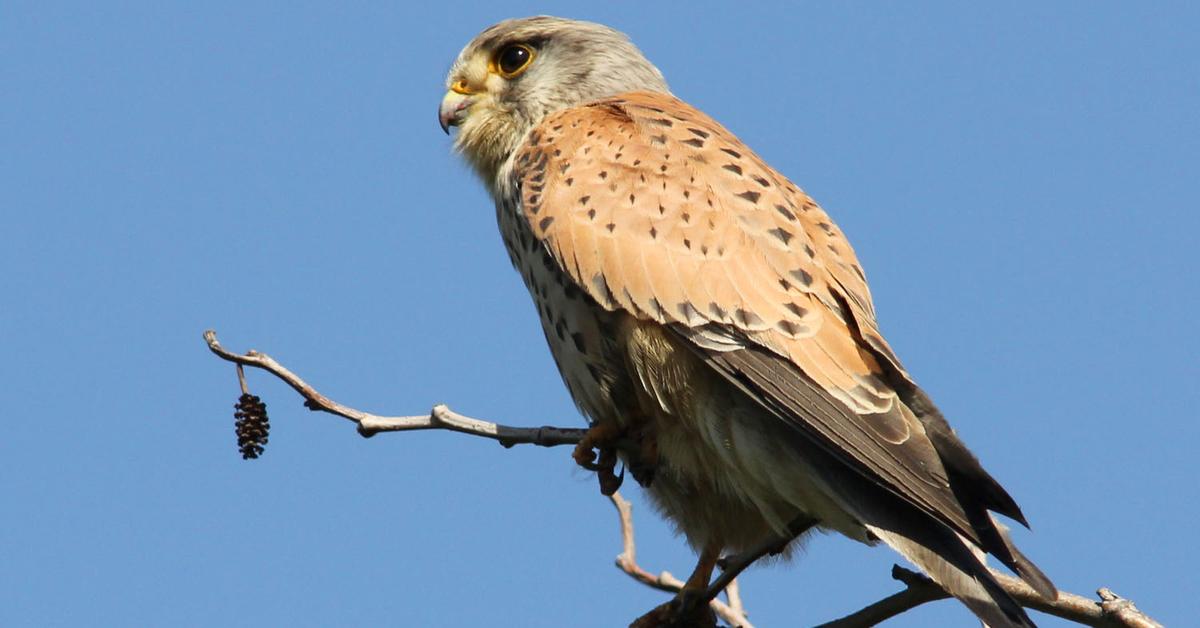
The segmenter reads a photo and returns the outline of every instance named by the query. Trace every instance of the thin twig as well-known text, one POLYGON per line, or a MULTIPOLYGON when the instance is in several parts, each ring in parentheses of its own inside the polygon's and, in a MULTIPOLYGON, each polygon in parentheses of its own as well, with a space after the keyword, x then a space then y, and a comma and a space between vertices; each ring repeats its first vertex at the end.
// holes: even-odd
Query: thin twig
MULTIPOLYGON (((1004 590, 1023 606, 1084 625, 1100 628, 1162 628, 1161 625, 1138 610, 1131 601, 1121 598, 1107 589, 1098 590, 1100 601, 1061 591, 1054 602, 1047 600, 1018 578, 992 570, 993 575, 1004 590)), ((891 576, 906 585, 905 589, 876 602, 850 615, 818 626, 818 628, 865 628, 901 614, 925 603, 951 597, 938 584, 921 574, 894 564, 891 576)))
POLYGON ((236 371, 240 389, 242 394, 245 395, 249 394, 249 391, 242 364, 236 364, 236 371))
POLYGON ((892 574, 893 578, 900 580, 907 585, 906 589, 875 602, 852 614, 836 620, 819 625, 817 628, 856 628, 874 626, 885 620, 903 613, 925 603, 950 597, 944 590, 931 580, 894 564, 892 574), (917 576, 916 578, 906 579, 908 575, 917 576))
MULTIPOLYGON (((728 584, 725 588, 726 597, 728 601, 728 605, 733 612, 744 618, 746 614, 743 602, 740 595, 740 589, 738 581, 735 577, 728 584)), ((743 626, 748 626, 748 624, 743 624, 743 626)))
MULTIPOLYGON (((655 589, 676 594, 685 584, 666 570, 655 576, 638 565, 636 559, 636 546, 633 527, 632 505, 615 491, 609 498, 618 512, 623 545, 623 552, 615 559, 616 566, 638 582, 655 589)), ((734 579, 726 590, 731 603, 727 604, 717 599, 710 600, 709 605, 718 616, 733 628, 754 628, 748 620, 734 579)))
POLYGON ((244 354, 237 354, 224 349, 218 341, 214 330, 204 332, 204 338, 210 350, 216 355, 237 365, 257 368, 269 372, 290 386, 305 399, 305 406, 314 411, 322 411, 349 419, 357 424, 359 433, 367 438, 381 432, 443 429, 493 439, 508 448, 518 444, 532 444, 548 447, 578 443, 585 433, 586 429, 551 427, 526 428, 512 427, 470 417, 454 412, 444 405, 436 405, 428 415, 406 416, 380 416, 348 407, 329 399, 268 355, 252 350, 244 354))
POLYGON ((1056 600, 1050 601, 1040 596, 1027 584, 1018 578, 992 570, 993 575, 1001 585, 1017 602, 1026 607, 1082 624, 1099 628, 1162 628, 1161 624, 1144 614, 1129 600, 1120 597, 1107 588, 1102 588, 1097 591, 1099 601, 1059 590, 1056 600))

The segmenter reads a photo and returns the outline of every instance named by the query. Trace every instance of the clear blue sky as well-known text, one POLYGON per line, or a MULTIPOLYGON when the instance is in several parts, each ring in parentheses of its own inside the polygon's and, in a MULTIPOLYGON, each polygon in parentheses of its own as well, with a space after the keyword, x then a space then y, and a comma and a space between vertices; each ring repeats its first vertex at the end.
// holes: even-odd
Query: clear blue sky
MULTIPOLYGON (((516 449, 442 432, 359 438, 348 422, 304 410, 289 389, 254 371, 250 383, 269 405, 274 433, 262 460, 242 462, 232 432, 235 371, 206 352, 199 334, 213 326, 229 348, 267 350, 336 399, 379 413, 417 413, 442 400, 461 411, 517 424, 582 424, 556 374, 527 296, 504 255, 486 194, 453 155, 434 118, 444 72, 462 44, 500 18, 548 12, 606 22, 631 34, 681 96, 716 117, 821 202, 852 238, 871 280, 882 324, 894 347, 991 470, 1011 489, 1035 527, 1018 541, 1062 588, 1086 594, 1108 585, 1169 625, 1195 620, 1198 501, 1197 235, 1200 159, 1200 11, 1185 3, 1030 3, 1006 9, 978 3, 808 5, 727 3, 694 9, 655 4, 485 2, 421 3, 56 3, 9 0, 0 10, 0 333, 4 339, 0 615, 1 625, 215 625, 620 626, 664 598, 615 571, 619 540, 611 508, 564 449, 516 449)), ((756 569, 743 580, 750 616, 761 627, 807 625, 842 615, 898 587, 887 577, 893 553, 821 536, 796 565, 756 569)), ((693 557, 632 490, 644 566, 687 574, 693 557)), ((896 620, 894 626, 974 625, 960 606, 943 601, 896 620)))

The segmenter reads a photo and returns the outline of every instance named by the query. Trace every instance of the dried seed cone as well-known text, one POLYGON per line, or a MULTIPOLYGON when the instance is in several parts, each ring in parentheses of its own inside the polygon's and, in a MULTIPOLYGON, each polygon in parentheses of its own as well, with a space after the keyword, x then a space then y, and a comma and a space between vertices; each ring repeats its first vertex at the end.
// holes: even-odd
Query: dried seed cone
POLYGON ((240 396, 238 401, 235 405, 235 429, 238 447, 243 459, 255 459, 264 451, 264 446, 268 441, 269 423, 265 405, 258 396, 245 393, 240 396))

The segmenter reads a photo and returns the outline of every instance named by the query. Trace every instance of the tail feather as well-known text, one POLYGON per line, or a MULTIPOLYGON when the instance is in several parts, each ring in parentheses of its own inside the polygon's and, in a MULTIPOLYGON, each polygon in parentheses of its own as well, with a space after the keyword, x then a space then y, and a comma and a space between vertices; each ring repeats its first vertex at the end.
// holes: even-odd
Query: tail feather
POLYGON ((982 548, 991 554, 1033 588, 1039 595, 1048 600, 1057 599, 1057 590, 1049 578, 1020 552, 1012 542, 1007 529, 989 511, 1005 515, 1028 528, 1028 522, 1011 496, 982 466, 974 455, 957 436, 944 417, 925 393, 909 381, 906 386, 902 380, 898 389, 906 405, 921 421, 947 472, 951 487, 981 542, 982 548))
POLYGON ((981 543, 980 549, 993 556, 1033 588, 1040 595, 1049 601, 1057 598, 1057 589, 1047 576, 1017 549, 1010 536, 1007 527, 970 495, 960 492, 960 500, 975 531, 978 535, 981 543))
POLYGON ((987 568, 959 536, 947 528, 937 524, 921 526, 902 532, 868 524, 867 529, 915 565, 965 605, 990 628, 1034 628, 1034 624, 1021 606, 998 583, 987 568))
MULTIPOLYGON (((1034 628, 1034 624, 1020 604, 1006 592, 985 564, 987 550, 970 541, 948 526, 903 500, 875 486, 848 475, 837 478, 841 502, 848 512, 875 537, 885 543, 907 559, 963 604, 990 628, 1034 628)), ((1004 528, 996 524, 996 539, 1004 544, 1003 548, 1013 564, 1026 569, 1021 575, 1034 574, 1039 577, 1026 578, 1031 582, 1050 582, 1014 548, 1004 528)))
POLYGON ((1011 539, 1007 528, 993 517, 993 523, 1013 562, 1005 562, 1010 569, 1041 596, 1050 601, 1057 599, 1058 593, 1057 588, 1043 572, 1016 548, 1011 539))

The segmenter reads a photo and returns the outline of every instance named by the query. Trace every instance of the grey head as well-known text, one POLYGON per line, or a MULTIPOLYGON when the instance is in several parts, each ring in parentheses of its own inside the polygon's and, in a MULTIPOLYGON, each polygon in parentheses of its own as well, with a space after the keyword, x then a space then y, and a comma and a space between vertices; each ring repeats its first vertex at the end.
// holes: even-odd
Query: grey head
POLYGON ((506 20, 484 30, 461 51, 447 75, 446 93, 438 113, 443 128, 461 127, 455 144, 487 180, 527 132, 546 115, 562 109, 627 92, 637 91, 670 92, 662 74, 623 33, 599 24, 547 16, 506 20))

